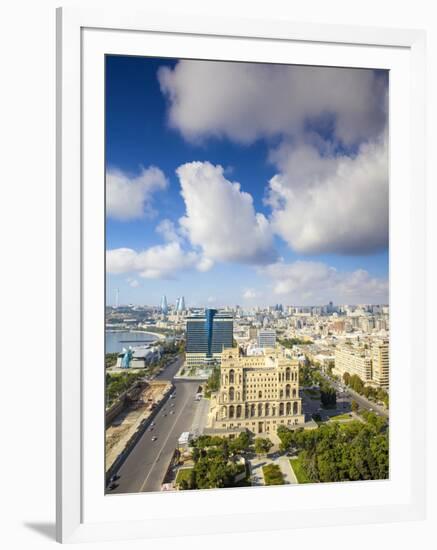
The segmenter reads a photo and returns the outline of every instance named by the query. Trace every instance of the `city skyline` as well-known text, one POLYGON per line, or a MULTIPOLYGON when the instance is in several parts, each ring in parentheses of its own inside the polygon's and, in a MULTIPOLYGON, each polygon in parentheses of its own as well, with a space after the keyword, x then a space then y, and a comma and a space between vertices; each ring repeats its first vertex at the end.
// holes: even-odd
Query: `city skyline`
MULTIPOLYGON (((184 311, 189 311, 192 309, 215 309, 243 307, 248 310, 257 309, 261 309, 266 310, 280 306, 284 308, 320 308, 332 306, 337 308, 350 307, 358 308, 364 306, 372 306, 381 307, 388 306, 388 302, 374 303, 341 303, 337 304, 331 301, 324 303, 317 304, 313 303, 304 304, 283 302, 271 303, 264 305, 253 304, 244 306, 244 304, 219 303, 215 302, 213 306, 211 303, 196 305, 189 303, 185 306, 184 311)), ((185 296, 175 296, 173 300, 166 295, 161 295, 157 303, 121 303, 117 305, 114 300, 106 305, 115 309, 119 307, 136 307, 153 308, 162 310, 162 306, 163 298, 166 298, 167 304, 167 313, 173 305, 174 311, 178 311, 179 300, 183 298, 185 304, 185 296)), ((117 299, 119 294, 114 291, 117 299)))
POLYGON ((325 305, 331 300, 338 304, 388 304, 388 262, 387 73, 381 71, 170 60, 115 56, 107 56, 106 118, 107 122, 107 305, 114 305, 116 288, 122 303, 158 305, 164 293, 171 303, 183 295, 188 307, 217 307, 234 304, 247 308, 274 304, 325 305), (327 86, 334 86, 335 94, 327 93, 327 86))

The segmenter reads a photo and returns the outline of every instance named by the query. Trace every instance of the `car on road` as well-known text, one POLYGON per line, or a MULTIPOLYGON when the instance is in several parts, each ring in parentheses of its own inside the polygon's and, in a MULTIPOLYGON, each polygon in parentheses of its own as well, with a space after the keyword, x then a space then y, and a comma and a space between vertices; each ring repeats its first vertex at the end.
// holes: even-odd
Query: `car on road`
POLYGON ((173 415, 174 414, 174 410, 169 413, 173 415))
POLYGON ((151 438, 151 442, 152 440, 153 442, 157 440, 157 436, 155 436, 151 438))

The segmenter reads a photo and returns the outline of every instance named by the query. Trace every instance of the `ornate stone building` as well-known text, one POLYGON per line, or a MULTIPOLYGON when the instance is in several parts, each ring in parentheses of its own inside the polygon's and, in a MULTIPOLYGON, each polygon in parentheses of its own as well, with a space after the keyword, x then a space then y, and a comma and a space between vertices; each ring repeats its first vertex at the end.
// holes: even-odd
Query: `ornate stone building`
POLYGON ((213 397, 211 405, 211 427, 220 430, 235 431, 245 428, 256 434, 267 434, 275 432, 278 425, 293 426, 304 424, 301 401, 299 394, 299 365, 297 360, 288 358, 280 348, 270 349, 265 349, 263 355, 257 356, 242 356, 237 348, 223 350, 221 361, 220 376, 220 389, 213 397))

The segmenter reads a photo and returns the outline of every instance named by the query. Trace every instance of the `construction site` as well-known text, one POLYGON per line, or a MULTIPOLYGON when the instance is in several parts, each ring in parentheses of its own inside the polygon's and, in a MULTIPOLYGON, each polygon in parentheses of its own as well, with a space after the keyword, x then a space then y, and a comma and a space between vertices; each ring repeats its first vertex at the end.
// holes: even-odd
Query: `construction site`
POLYGON ((152 419, 172 390, 173 386, 169 381, 151 381, 146 383, 138 384, 131 390, 122 396, 116 404, 106 412, 106 438, 105 442, 106 460, 105 471, 109 472, 123 455, 127 454, 152 419))

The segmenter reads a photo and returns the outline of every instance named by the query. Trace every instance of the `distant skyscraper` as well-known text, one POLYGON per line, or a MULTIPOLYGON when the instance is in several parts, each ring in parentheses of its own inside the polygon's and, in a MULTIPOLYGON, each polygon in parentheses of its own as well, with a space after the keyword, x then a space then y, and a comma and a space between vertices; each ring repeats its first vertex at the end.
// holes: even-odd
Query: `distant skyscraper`
POLYGON ((115 308, 118 308, 119 306, 119 290, 117 287, 115 290, 115 308))
POLYGON ((275 347, 276 343, 276 331, 273 329, 260 329, 258 332, 258 346, 261 348, 271 347, 275 347))
POLYGON ((168 312, 168 305, 166 296, 164 295, 161 300, 161 304, 160 309, 161 307, 161 312, 166 315, 168 312))
POLYGON ((178 298, 177 303, 177 310, 178 312, 182 312, 185 311, 186 307, 185 306, 185 300, 183 295, 182 297, 178 298))
POLYGON ((220 361, 222 349, 232 348, 233 342, 233 320, 232 315, 221 313, 214 309, 206 309, 203 315, 194 315, 187 318, 186 325, 186 361, 187 367, 195 366, 200 367, 214 360, 220 361))

